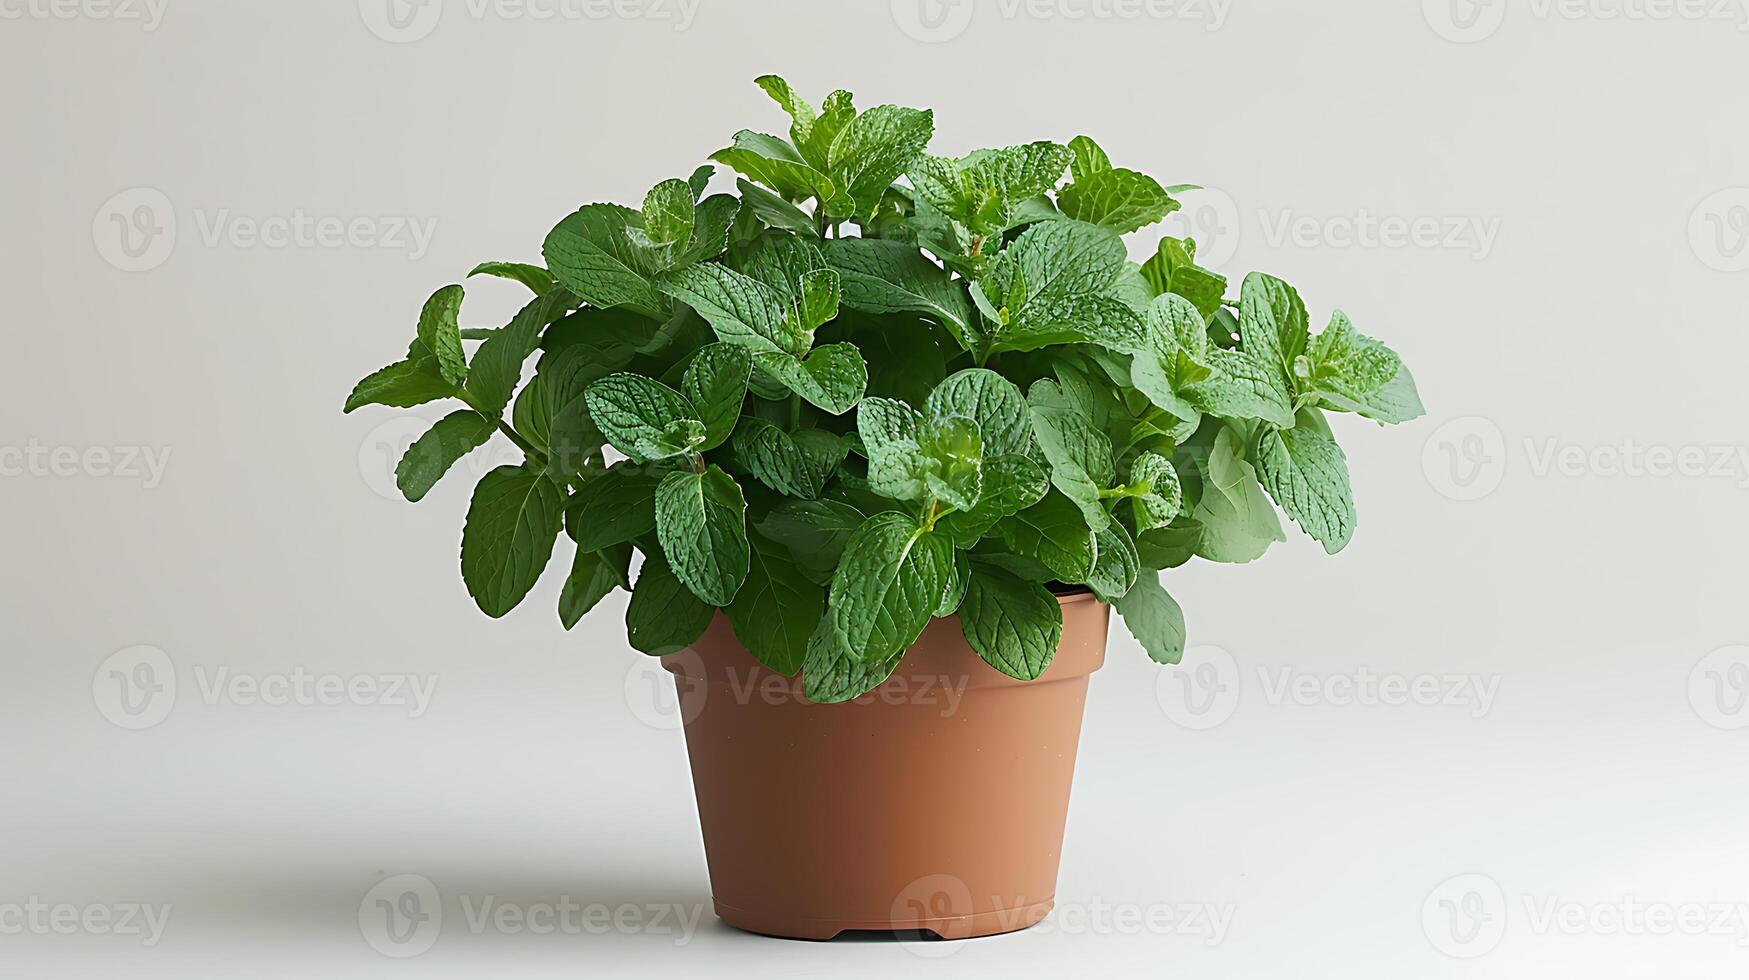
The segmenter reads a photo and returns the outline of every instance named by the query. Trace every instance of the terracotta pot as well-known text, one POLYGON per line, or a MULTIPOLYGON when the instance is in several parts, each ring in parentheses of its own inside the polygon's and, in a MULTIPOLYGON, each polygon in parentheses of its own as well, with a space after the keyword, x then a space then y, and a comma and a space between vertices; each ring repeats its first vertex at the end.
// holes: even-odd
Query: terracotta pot
POLYGON ((768 935, 824 940, 846 930, 929 930, 947 939, 983 936, 1027 928, 1051 910, 1088 678, 1103 663, 1110 607, 1085 594, 1062 597, 1065 632, 1047 673, 1034 682, 1018 682, 985 665, 966 644, 957 619, 933 620, 886 684, 853 703, 820 706, 804 701, 801 682, 765 670, 745 651, 720 613, 697 644, 663 660, 676 677, 717 916, 733 926, 768 935))

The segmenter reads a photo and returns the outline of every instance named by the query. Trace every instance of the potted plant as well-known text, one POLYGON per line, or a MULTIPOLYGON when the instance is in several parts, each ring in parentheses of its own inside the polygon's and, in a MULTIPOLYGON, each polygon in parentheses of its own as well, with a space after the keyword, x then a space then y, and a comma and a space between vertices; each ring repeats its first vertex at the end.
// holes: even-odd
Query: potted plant
POLYGON ((889 105, 858 111, 843 90, 814 107, 774 75, 757 80, 791 117, 788 138, 744 130, 711 159, 738 173, 734 193, 707 193, 714 167, 656 184, 637 208, 588 203, 551 229, 539 264, 488 262, 472 272, 521 281, 535 297, 501 328, 462 329, 460 284, 442 287, 425 303, 408 356, 360 381, 345 407, 461 402, 408 449, 396 476, 415 502, 458 460, 501 432, 527 459, 489 471, 475 489, 462 536, 461 576, 482 612, 503 617, 531 591, 563 534, 576 544, 558 608, 567 630, 614 588, 629 589, 626 630, 634 648, 663 658, 679 684, 717 912, 731 924, 778 935, 827 938, 845 929, 926 929, 957 938, 1033 924, 1050 909, 1087 677, 1101 662, 1112 607, 1155 661, 1173 665, 1184 650, 1183 616, 1158 575, 1192 559, 1248 563, 1284 537, 1276 507, 1334 554, 1356 527, 1346 465, 1325 418, 1336 411, 1394 424, 1422 413, 1409 370, 1339 312, 1315 336, 1297 292, 1279 279, 1253 273, 1237 287, 1196 263, 1195 243, 1165 236, 1144 263, 1132 263, 1122 237, 1165 218, 1183 190, 1112 164, 1094 140, 1042 141, 950 158, 928 155, 932 112, 889 105))

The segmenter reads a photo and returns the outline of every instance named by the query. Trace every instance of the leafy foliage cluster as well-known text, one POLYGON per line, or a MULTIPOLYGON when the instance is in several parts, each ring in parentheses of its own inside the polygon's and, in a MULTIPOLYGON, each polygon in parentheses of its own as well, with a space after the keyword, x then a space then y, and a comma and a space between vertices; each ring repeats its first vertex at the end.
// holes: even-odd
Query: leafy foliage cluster
POLYGON ((447 285, 428 300, 406 358, 365 378, 345 404, 408 407, 450 398, 463 404, 412 445, 398 468, 399 487, 416 502, 462 457, 502 432, 527 458, 487 473, 474 491, 460 549, 463 580, 484 613, 503 617, 530 592, 566 532, 576 547, 558 611, 567 629, 614 588, 629 589, 629 642, 650 655, 684 649, 722 608, 742 643, 774 672, 802 676, 811 700, 848 701, 881 684, 932 618, 957 615, 969 645, 997 670, 1030 681, 1048 668, 1062 631, 1058 593, 1082 586, 1114 606, 1155 661, 1176 663, 1185 645, 1182 614, 1157 574, 1192 559, 1248 563, 1284 537, 1277 507, 1333 554, 1348 542, 1356 524, 1345 458, 1324 418, 1331 411, 1397 424, 1422 413, 1412 378, 1395 354, 1338 314, 1315 336, 1300 296, 1282 280, 1253 273, 1230 299, 1227 279, 1196 264, 1195 242, 1165 237, 1144 264, 1131 263, 1122 236, 1165 218, 1185 190, 1118 166, 1088 137, 983 150, 955 159, 928 155, 932 112, 886 105, 859 112, 842 90, 815 107, 773 75, 757 81, 791 117, 788 138, 743 130, 711 159, 739 173, 735 194, 705 194, 714 167, 655 185, 637 209, 597 202, 562 219, 544 241, 544 266, 494 261, 473 271, 523 282, 535 297, 502 328, 461 329, 462 286, 447 285))

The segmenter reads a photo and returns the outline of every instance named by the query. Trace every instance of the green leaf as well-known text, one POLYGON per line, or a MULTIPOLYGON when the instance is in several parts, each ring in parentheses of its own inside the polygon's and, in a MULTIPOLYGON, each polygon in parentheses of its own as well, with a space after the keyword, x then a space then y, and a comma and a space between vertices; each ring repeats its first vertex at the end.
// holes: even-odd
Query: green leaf
POLYGON ((685 472, 670 473, 658 487, 655 497, 656 530, 664 552, 676 576, 703 601, 718 608, 730 604, 749 573, 749 547, 745 523, 745 500, 735 480, 714 464, 701 473, 685 472))
POLYGON ((746 348, 753 354, 778 353, 798 355, 806 351, 812 339, 791 319, 789 305, 784 295, 759 280, 716 263, 706 263, 671 272, 657 283, 663 291, 687 304, 708 322, 722 341, 746 348))
POLYGON ((689 186, 695 199, 702 197, 716 171, 713 166, 707 164, 697 167, 687 180, 689 186))
POLYGON ((1204 528, 1196 554, 1208 560, 1226 563, 1247 563, 1259 557, 1275 542, 1286 541, 1274 509, 1259 483, 1254 467, 1240 455, 1240 441, 1231 428, 1223 425, 1211 449, 1203 476, 1204 490, 1191 517, 1204 528))
POLYGON ((837 273, 830 269, 809 270, 799 277, 800 293, 798 308, 800 322, 809 332, 837 317, 840 299, 840 281, 837 273))
POLYGON ((548 268, 561 283, 591 306, 601 308, 624 306, 655 314, 665 307, 652 281, 664 264, 664 255, 636 245, 628 234, 628 228, 637 228, 643 220, 639 213, 615 204, 589 204, 562 220, 548 235, 542 248, 548 268))
POLYGON ((733 440, 734 450, 750 473, 763 484, 787 496, 812 500, 818 497, 847 454, 847 448, 840 438, 828 431, 817 429, 801 429, 792 435, 766 420, 747 418, 736 428, 733 440))
POLYGON ((705 423, 694 416, 694 408, 685 396, 652 379, 631 373, 617 373, 590 384, 585 395, 590 416, 609 442, 619 451, 640 462, 667 459, 697 451, 708 439, 705 423))
POLYGON ((728 439, 740 417, 752 367, 751 359, 745 349, 717 342, 699 349, 690 361, 681 380, 681 393, 691 405, 691 416, 703 421, 706 439, 697 451, 702 452, 715 448, 728 439))
POLYGON ((1185 517, 1167 526, 1138 534, 1136 541, 1138 557, 1143 568, 1158 570, 1182 566, 1195 556, 1201 544, 1203 526, 1185 517))
POLYGON ((471 410, 461 410, 443 418, 411 445, 398 464, 396 472, 397 484, 408 501, 419 502, 456 462, 488 441, 496 430, 494 422, 471 410))
POLYGON ((631 588, 629 571, 632 549, 629 544, 621 544, 607 551, 590 552, 579 549, 574 558, 572 569, 561 592, 558 609, 562 625, 568 632, 587 613, 616 588, 631 588))
POLYGON ((810 637, 823 618, 825 597, 823 588, 810 580, 782 547, 755 535, 751 538, 752 556, 745 583, 725 611, 738 638, 759 661, 774 672, 790 677, 801 669, 810 637))
POLYGON ((1096 550, 1094 567, 1086 582, 1102 601, 1112 602, 1130 591, 1139 575, 1139 561, 1133 540, 1122 522, 1113 521, 1096 533, 1096 550))
POLYGON ((924 500, 929 494, 928 476, 929 464, 923 453, 921 442, 925 419, 923 415, 903 402, 881 398, 867 398, 862 401, 857 412, 858 431, 869 461, 868 476, 870 487, 877 493, 895 500, 924 500))
POLYGON ((1225 277, 1194 264, 1195 242, 1188 239, 1181 240, 1167 236, 1159 241, 1155 255, 1142 265, 1141 273, 1156 295, 1174 294, 1189 300, 1200 313, 1205 323, 1213 318, 1225 295, 1227 281, 1225 277))
POLYGON ((959 548, 969 548, 987 533, 1001 519, 1017 514, 1041 501, 1050 487, 1048 475, 1038 463, 1024 455, 1009 454, 987 457, 983 460, 981 493, 975 507, 949 513, 938 522, 936 530, 949 536, 959 548))
POLYGON ((701 601, 679 581, 661 555, 652 553, 647 555, 628 604, 626 616, 628 638, 632 648, 653 656, 672 654, 687 648, 701 636, 715 614, 713 607, 701 601))
POLYGON ((1179 477, 1169 460, 1151 451, 1138 457, 1131 468, 1130 485, 1137 492, 1131 497, 1137 531, 1141 533, 1167 526, 1182 511, 1183 491, 1179 477))
POLYGON ((643 203, 641 232, 648 241, 659 246, 686 246, 692 239, 696 201, 690 185, 684 180, 670 179, 657 184, 647 195, 643 203))
POLYGON ((1127 253, 1121 239, 1111 231, 1081 221, 1046 221, 1028 229, 999 255, 979 281, 979 290, 997 311, 991 350, 1028 351, 1051 345, 1090 342, 1109 343, 1110 338, 1138 336, 1141 329, 1139 316, 1117 293, 1119 279, 1129 271, 1127 253))
POLYGON ((873 108, 856 116, 838 133, 829 150, 828 171, 853 206, 847 210, 840 201, 827 201, 827 213, 833 216, 867 218, 873 215, 884 193, 921 153, 933 134, 933 112, 885 105, 873 108))
POLYGON ((346 400, 344 411, 348 414, 360 407, 372 404, 404 408, 461 395, 458 388, 440 376, 435 357, 425 356, 399 362, 380 369, 359 382, 346 400))
POLYGON ((673 267, 682 267, 714 259, 722 255, 728 246, 731 230, 740 210, 741 202, 731 195, 721 194, 704 199, 695 208, 691 241, 673 261, 673 267))
POLYGON ((964 602, 971 574, 970 561, 968 552, 955 549, 949 578, 940 603, 933 614, 937 619, 953 616, 964 602))
POLYGON ((1205 353, 1210 376, 1183 388, 1185 399, 1196 408, 1209 414, 1231 419, 1261 419, 1275 425, 1292 425, 1293 413, 1290 391, 1283 387, 1282 374, 1247 351, 1212 348, 1205 353))
POLYGON ((789 549, 799 568, 813 581, 822 585, 829 583, 851 536, 866 520, 866 514, 850 504, 830 499, 816 500, 787 500, 774 507, 758 525, 759 533, 789 549))
POLYGON ((1326 329, 1315 338, 1311 347, 1312 371, 1310 386, 1323 406, 1336 411, 1354 412, 1379 422, 1394 424, 1420 417, 1424 411, 1412 377, 1397 355, 1383 344, 1357 332, 1346 315, 1337 310, 1326 329))
POLYGON ((1181 206, 1154 179, 1134 170, 1112 168, 1103 151, 1087 137, 1078 137, 1070 145, 1075 150, 1074 181, 1057 194, 1057 205, 1065 216, 1105 227, 1125 235, 1160 220, 1181 206))
POLYGON ((743 206, 751 210, 763 222, 770 227, 817 238, 819 234, 818 226, 814 219, 803 210, 774 193, 741 177, 737 182, 743 206))
POLYGON ((978 563, 971 574, 968 590, 959 614, 963 632, 971 648, 987 663, 1011 677, 1027 681, 1038 679, 1050 665, 1061 638, 1063 624, 1061 604, 1043 585, 1027 582, 990 564, 978 563))
POLYGON ((828 604, 834 629, 850 654, 863 663, 882 662, 903 652, 920 634, 940 602, 952 569, 953 547, 948 538, 918 527, 912 518, 898 513, 881 513, 872 517, 852 535, 831 585, 828 604))
POLYGON ((1039 448, 1050 463, 1052 484, 1081 510, 1089 527, 1101 531, 1110 522, 1110 516, 1104 507, 1103 494, 1116 479, 1112 443, 1086 414, 1065 397, 1056 383, 1049 380, 1034 382, 1028 396, 1034 432, 1039 448))
POLYGON ((1161 585, 1157 575, 1142 575, 1129 593, 1115 602, 1116 610, 1153 661, 1162 664, 1171 665, 1180 663, 1185 647, 1186 633, 1182 609, 1161 585))
POLYGON ((449 285, 439 290, 429 298, 420 315, 417 331, 419 342, 435 356, 440 376, 453 385, 459 386, 465 381, 467 374, 467 362, 462 348, 458 317, 464 293, 460 285, 449 285))
POLYGON ((567 290, 559 289, 540 296, 523 307, 507 325, 497 331, 476 350, 467 381, 469 400, 481 413, 496 417, 501 415, 521 379, 524 363, 537 348, 543 331, 566 314, 577 302, 567 290))
POLYGON ((1260 273, 1251 273, 1242 283, 1239 328, 1242 349, 1269 369, 1275 385, 1282 393, 1291 396, 1295 389, 1293 366, 1296 359, 1305 353, 1310 340, 1308 316, 1303 303, 1295 290, 1282 280, 1260 273))
POLYGON ((1096 554, 1095 537, 1080 508, 1059 492, 1050 492, 1037 504, 997 523, 996 530, 1004 544, 1018 555, 1040 561, 1060 581, 1067 583, 1085 582, 1092 573, 1096 554))
POLYGON ((543 267, 526 263, 506 262, 485 262, 478 265, 468 273, 469 277, 480 275, 487 275, 519 282, 527 287, 538 297, 550 291, 556 283, 554 277, 543 267))
POLYGON ((932 497, 959 510, 969 510, 975 507, 981 495, 982 440, 977 423, 971 419, 959 416, 933 418, 922 428, 919 447, 930 464, 925 471, 925 482, 932 497))
POLYGON ((1026 398, 1014 383, 991 370, 974 368, 960 371, 949 377, 934 389, 924 405, 925 414, 932 419, 961 416, 975 421, 981 436, 983 454, 992 455, 1027 453, 1032 445, 1032 425, 1026 398))
POLYGON ((1255 463, 1259 479, 1279 507, 1308 534, 1323 544, 1327 554, 1337 554, 1352 538, 1356 517, 1345 456, 1319 417, 1309 412, 1303 413, 1301 423, 1292 429, 1278 429, 1266 426, 1260 431, 1255 463))
POLYGON ((917 313, 937 320, 952 333, 963 349, 971 349, 971 339, 975 334, 973 310, 962 285, 952 280, 949 273, 929 260, 914 247, 901 242, 867 238, 850 238, 827 241, 825 257, 840 274, 843 305, 865 313, 917 313))
POLYGON ((598 551, 642 537, 655 529, 654 494, 664 475, 630 461, 622 461, 591 477, 582 484, 567 511, 567 525, 570 535, 583 551, 598 551))
POLYGON ((772 377, 816 407, 832 415, 841 415, 856 407, 863 397, 867 384, 867 365, 858 349, 850 343, 838 343, 817 347, 803 359, 780 353, 754 352, 754 363, 772 377))
POLYGON ((880 687, 892 674, 903 657, 903 652, 882 661, 867 663, 852 655, 833 626, 831 616, 825 616, 810 637, 802 669, 807 699, 818 704, 833 704, 851 701, 880 687))
POLYGON ((1207 379, 1212 374, 1207 355, 1207 330, 1202 316, 1189 300, 1174 294, 1164 294, 1151 301, 1144 316, 1141 349, 1127 352, 1134 355, 1130 376, 1131 383, 1158 407, 1178 418, 1193 422, 1200 421, 1200 412, 1187 399, 1189 386, 1207 379))
POLYGON ((1019 222, 1022 205, 1054 187, 1073 157, 1070 148, 1045 140, 1019 146, 980 150, 956 160, 939 157, 922 157, 909 169, 909 179, 921 199, 944 218, 963 228, 968 239, 991 239, 1019 222))
POLYGON ((465 523, 461 553, 462 579, 481 610, 496 619, 513 610, 533 587, 549 562, 562 522, 563 499, 559 488, 543 475, 519 466, 503 466, 488 472, 475 489, 465 523))
POLYGON ((781 138, 748 130, 743 130, 735 134, 732 145, 711 155, 710 159, 728 166, 753 181, 777 192, 781 197, 793 200, 816 198, 822 202, 841 200, 842 193, 832 179, 808 163, 795 148, 781 138))

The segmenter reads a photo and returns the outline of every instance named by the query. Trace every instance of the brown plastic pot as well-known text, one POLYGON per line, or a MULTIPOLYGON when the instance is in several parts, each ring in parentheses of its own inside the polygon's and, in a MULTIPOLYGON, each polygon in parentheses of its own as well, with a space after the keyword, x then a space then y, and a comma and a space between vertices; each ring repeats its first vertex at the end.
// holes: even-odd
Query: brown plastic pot
POLYGON ((951 940, 1026 929, 1051 911, 1088 678, 1103 663, 1110 608, 1086 594, 1061 597, 1065 626, 1058 652, 1043 677, 1031 682, 1016 681, 984 664, 966 644, 957 619, 933 620, 886 684, 852 703, 819 706, 803 699, 801 681, 767 671, 746 652, 721 614, 693 647, 663 659, 676 677, 716 912, 729 925, 767 935, 823 940, 847 930, 928 930, 951 940))

